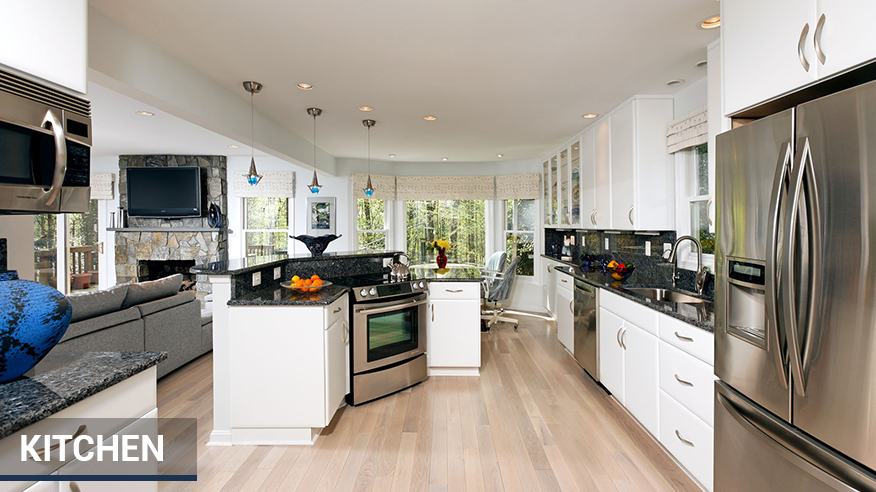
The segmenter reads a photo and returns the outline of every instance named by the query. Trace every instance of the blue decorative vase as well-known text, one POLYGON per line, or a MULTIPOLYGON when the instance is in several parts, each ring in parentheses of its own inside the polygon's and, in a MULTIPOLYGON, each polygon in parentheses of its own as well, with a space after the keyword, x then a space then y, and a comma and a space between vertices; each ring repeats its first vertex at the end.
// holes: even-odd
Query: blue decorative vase
POLYGON ((18 279, 16 271, 0 272, 0 383, 7 382, 20 377, 32 368, 60 341, 71 321, 72 309, 70 301, 56 289, 36 282, 18 279))

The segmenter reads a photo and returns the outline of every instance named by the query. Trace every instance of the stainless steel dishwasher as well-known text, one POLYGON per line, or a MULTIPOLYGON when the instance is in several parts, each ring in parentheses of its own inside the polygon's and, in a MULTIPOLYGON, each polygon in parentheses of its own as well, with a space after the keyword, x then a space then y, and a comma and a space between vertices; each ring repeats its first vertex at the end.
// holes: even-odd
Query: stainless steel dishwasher
POLYGON ((599 381, 598 330, 597 320, 598 306, 598 293, 599 289, 575 278, 574 287, 574 356, 577 361, 595 380, 599 381))

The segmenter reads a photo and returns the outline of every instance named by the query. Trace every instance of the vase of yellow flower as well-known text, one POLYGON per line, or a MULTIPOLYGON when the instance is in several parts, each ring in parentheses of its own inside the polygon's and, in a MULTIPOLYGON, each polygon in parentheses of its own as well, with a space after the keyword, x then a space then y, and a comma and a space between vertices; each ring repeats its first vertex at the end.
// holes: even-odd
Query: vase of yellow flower
POLYGON ((446 255, 446 250, 450 248, 450 243, 444 240, 436 240, 431 243, 433 248, 437 250, 436 261, 438 268, 445 268, 447 264, 448 259, 446 255))

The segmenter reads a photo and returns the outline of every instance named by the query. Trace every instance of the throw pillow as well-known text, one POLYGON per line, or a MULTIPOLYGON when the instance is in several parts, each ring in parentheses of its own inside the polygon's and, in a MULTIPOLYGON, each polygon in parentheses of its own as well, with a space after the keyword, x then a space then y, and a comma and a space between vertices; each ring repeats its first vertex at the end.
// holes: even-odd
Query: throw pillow
POLYGON ((182 274, 176 274, 159 280, 128 284, 128 291, 121 308, 125 308, 162 298, 168 297, 178 293, 182 283, 182 274))
POLYGON ((120 310, 123 303, 126 297, 128 285, 119 285, 109 289, 81 294, 71 295, 68 297, 72 306, 72 317, 71 322, 76 322, 120 310))

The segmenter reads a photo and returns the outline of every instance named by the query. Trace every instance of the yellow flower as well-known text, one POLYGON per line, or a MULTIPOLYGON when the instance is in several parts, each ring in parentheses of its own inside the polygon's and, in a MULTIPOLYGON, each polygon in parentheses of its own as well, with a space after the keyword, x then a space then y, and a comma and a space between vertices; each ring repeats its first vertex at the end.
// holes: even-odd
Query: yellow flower
POLYGON ((444 240, 436 240, 432 242, 433 249, 434 248, 439 248, 448 249, 451 247, 449 242, 444 240))

